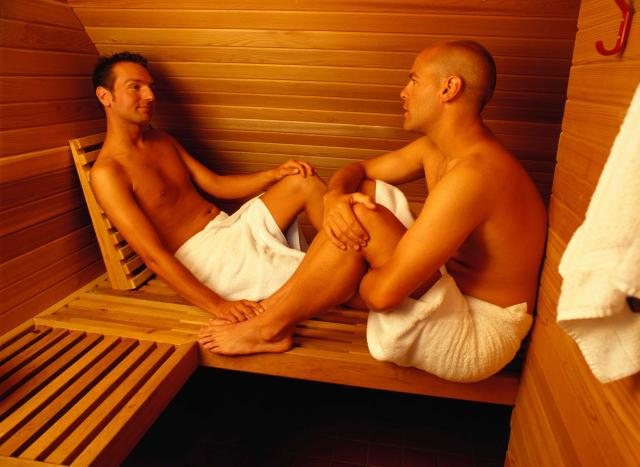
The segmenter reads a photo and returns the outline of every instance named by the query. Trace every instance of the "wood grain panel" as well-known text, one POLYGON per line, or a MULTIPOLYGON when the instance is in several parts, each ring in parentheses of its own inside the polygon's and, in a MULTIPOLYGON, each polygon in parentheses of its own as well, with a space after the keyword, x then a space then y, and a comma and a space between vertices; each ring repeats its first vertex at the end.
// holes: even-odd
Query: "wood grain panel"
MULTIPOLYGON (((4 77, 0 77, 0 100, 4 103, 17 103, 51 101, 61 99, 75 99, 93 97, 93 91, 91 83, 87 76, 79 77, 58 76, 54 77, 32 76, 8 76, 4 77)), ((94 111, 94 115, 99 115, 99 109, 96 103, 94 111)), ((11 116, 8 114, 3 114, 2 120, 11 116)))
POLYGON ((74 189, 49 196, 45 199, 41 199, 24 204, 17 207, 5 210, 0 212, 3 219, 2 225, 0 227, 0 237, 13 233, 31 225, 42 222, 46 220, 81 207, 85 206, 84 200, 80 187, 74 189))
POLYGON ((172 130, 172 134, 177 137, 183 142, 188 139, 196 141, 209 141, 213 142, 223 140, 274 143, 284 143, 291 144, 370 149, 390 151, 397 149, 406 144, 407 140, 359 137, 319 135, 300 133, 272 132, 226 129, 191 129, 187 127, 172 130))
POLYGON ((213 4, 207 0, 183 0, 180 4, 167 0, 139 0, 135 2, 124 0, 112 0, 107 3, 100 0, 67 0, 75 9, 84 8, 107 8, 132 9, 147 8, 170 9, 192 9, 205 10, 209 9, 284 10, 327 11, 363 11, 386 12, 410 12, 414 13, 459 11, 463 7, 466 14, 505 15, 515 15, 553 17, 577 17, 579 3, 575 0, 543 0, 535 2, 520 2, 516 4, 502 0, 487 0, 472 3, 462 0, 412 0, 390 1, 332 0, 261 0, 230 0, 213 4))
POLYGON ((26 22, 50 25, 80 30, 82 29, 82 24, 75 15, 70 15, 68 7, 62 4, 58 4, 39 0, 22 0, 18 1, 9 1, 3 2, 2 9, 2 17, 8 19, 25 21, 26 22), (38 11, 38 15, 34 18, 34 11, 38 11))
POLYGON ((41 223, 32 225, 26 228, 16 232, 8 234, 0 239, 3 247, 0 250, 0 263, 16 257, 74 231, 80 226, 88 225, 89 221, 89 217, 86 208, 82 207, 53 218, 41 223))
POLYGON ((5 286, 11 285, 44 268, 66 256, 95 242, 95 238, 91 226, 85 226, 67 235, 61 237, 38 248, 32 250, 22 255, 0 264, 0 282, 5 286))
MULTIPOLYGON (((409 133, 398 127, 368 126, 338 123, 324 123, 265 119, 233 118, 184 117, 180 119, 173 118, 169 115, 158 114, 154 119, 154 124, 162 128, 181 129, 190 128, 240 130, 267 131, 275 131, 289 133, 308 133, 316 135, 355 136, 402 140, 408 142, 420 136, 415 133, 409 133)), ((552 144, 555 149, 556 137, 554 133, 559 125, 547 123, 529 122, 485 121, 486 125, 508 146, 521 138, 523 150, 527 148, 527 143, 538 141, 537 147, 547 147, 552 144)))
MULTIPOLYGON (((349 83, 383 85, 395 85, 398 93, 406 83, 409 68, 401 70, 378 68, 371 68, 367 69, 359 68, 304 66, 292 65, 288 66, 264 64, 259 65, 227 63, 222 64, 195 62, 174 62, 153 62, 151 66, 155 73, 170 77, 176 76, 201 78, 205 77, 230 78, 243 80, 250 76, 255 79, 303 81, 339 83, 349 83)), ((531 76, 524 73, 520 75, 498 75, 496 89, 501 90, 548 93, 565 94, 566 90, 567 80, 566 76, 531 76)), ((122 50, 124 45, 112 48, 100 47, 100 52, 107 53, 117 50, 122 50)), ((136 45, 127 47, 132 51, 137 51, 136 45)))
MULTIPOLYGON (((270 109, 289 109, 294 108, 304 110, 355 111, 362 113, 392 114, 396 116, 401 105, 400 100, 380 100, 337 98, 329 98, 310 96, 260 95, 243 93, 234 95, 225 94, 199 93, 194 96, 173 95, 168 99, 163 99, 158 104, 158 112, 165 112, 196 116, 201 115, 211 115, 210 108, 204 107, 205 104, 229 107, 262 107, 270 109), (181 104, 175 104, 176 100, 181 104)), ((528 98, 537 104, 529 107, 520 103, 512 103, 505 97, 502 101, 511 105, 505 106, 493 104, 487 106, 483 113, 485 119, 498 120, 526 120, 536 122, 562 122, 562 109, 550 106, 548 102, 540 102, 534 97, 528 98)))
POLYGON ((31 298, 35 294, 56 284, 73 273, 95 262, 95 258, 99 256, 99 252, 97 243, 92 243, 87 246, 79 249, 46 267, 41 269, 10 286, 0 289, 0 315, 23 302, 31 298))
POLYGON ((463 31, 465 35, 480 36, 504 35, 535 38, 560 38, 573 40, 575 32, 575 20, 569 17, 563 18, 545 18, 514 16, 499 16, 490 22, 478 21, 474 15, 464 14, 452 15, 448 12, 444 14, 411 14, 391 12, 335 12, 235 10, 191 10, 181 9, 178 13, 172 10, 144 9, 129 10, 113 9, 75 9, 85 28, 121 28, 140 27, 140 16, 145 17, 144 28, 228 29, 297 31, 301 30, 399 33, 414 33, 434 35, 453 34, 463 31))
MULTIPOLYGON (((90 74, 97 60, 96 54, 88 54, 65 52, 31 50, 0 47, 0 74, 26 76, 24 75, 47 76, 51 79, 63 74, 68 78, 73 75, 84 75, 86 81, 86 76, 90 74)), ((64 91, 62 86, 57 90, 64 91)), ((4 97, 4 90, 0 95, 4 97)), ((30 97, 25 94, 25 98, 30 97)), ((47 81, 42 79, 43 83, 47 81)))
POLYGON ((17 180, 13 182, 0 185, 0 197, 3 201, 2 206, 2 211, 12 208, 56 194, 77 188, 77 183, 76 176, 71 169, 53 171, 41 176, 17 180))
POLYGON ((568 98, 572 100, 588 101, 601 104, 626 106, 633 96, 633 87, 628 85, 635 77, 636 81, 640 80, 640 60, 626 60, 616 64, 617 73, 612 74, 608 63, 604 62, 574 67, 569 80, 568 98), (606 86, 594 86, 590 83, 606 83, 606 86))
MULTIPOLYGON (((92 42, 82 30, 64 28, 38 24, 37 23, 4 19, 0 19, 0 27, 3 32, 3 46, 7 47, 70 52, 74 52, 95 53, 95 48, 92 42)), ((37 17, 36 10, 31 12, 37 17)))
POLYGON ((6 1, 2 5, 0 52, 0 273, 2 279, 2 330, 27 319, 101 272, 93 234, 87 230, 88 220, 76 178, 72 171, 67 141, 82 134, 94 133, 103 127, 102 114, 94 99, 89 77, 98 53, 70 6, 64 3, 45 0, 6 1))
POLYGON ((99 259, 87 267, 74 271, 67 277, 53 286, 38 292, 26 301, 8 311, 0 317, 0 333, 6 332, 24 321, 25 316, 32 316, 36 314, 57 301, 86 284, 87 278, 94 278, 105 272, 103 261, 99 259))
POLYGON ((563 122, 563 131, 575 137, 583 138, 593 143, 605 145, 610 148, 620 128, 621 121, 624 116, 626 108, 620 105, 598 104, 586 101, 575 101, 571 99, 567 101, 565 108, 565 118, 563 122))
MULTIPOLYGON (((386 52, 418 52, 431 43, 441 40, 463 39, 468 38, 481 40, 495 56, 508 55, 540 57, 542 50, 545 57, 565 59, 573 49, 573 41, 566 39, 538 39, 489 37, 483 37, 455 30, 446 35, 438 34, 428 35, 401 33, 388 34, 382 33, 365 33, 292 30, 285 33, 279 31, 261 30, 204 29, 184 29, 174 30, 166 28, 114 28, 86 27, 86 32, 99 49, 101 44, 140 44, 198 46, 257 47, 278 47, 300 49, 358 50, 386 52)), ((453 21, 450 26, 456 25, 453 21)))
POLYGON ((5 183, 25 178, 41 175, 51 171, 54 171, 74 166, 68 146, 49 149, 0 158, 0 183, 5 183))
POLYGON ((0 132, 0 157, 15 155, 42 150, 63 145, 67 142, 70 135, 78 135, 85 136, 97 133, 104 132, 105 124, 103 117, 99 119, 49 125, 37 127, 12 130, 8 130, 0 132))
POLYGON ((95 118, 97 105, 95 98, 91 97, 79 100, 49 101, 43 101, 31 103, 0 104, 0 130, 15 129, 78 121, 83 121, 95 118))

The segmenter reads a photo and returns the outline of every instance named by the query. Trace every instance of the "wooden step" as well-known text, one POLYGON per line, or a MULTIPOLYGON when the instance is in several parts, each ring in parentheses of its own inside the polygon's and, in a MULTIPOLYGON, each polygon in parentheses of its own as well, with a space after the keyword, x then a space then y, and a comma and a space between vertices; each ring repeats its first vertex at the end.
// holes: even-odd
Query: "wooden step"
POLYGON ((123 460, 198 366, 197 346, 193 343, 178 346, 150 341, 27 323, 20 328, 0 338, 0 465, 27 465, 43 463, 58 465, 115 465, 123 460))

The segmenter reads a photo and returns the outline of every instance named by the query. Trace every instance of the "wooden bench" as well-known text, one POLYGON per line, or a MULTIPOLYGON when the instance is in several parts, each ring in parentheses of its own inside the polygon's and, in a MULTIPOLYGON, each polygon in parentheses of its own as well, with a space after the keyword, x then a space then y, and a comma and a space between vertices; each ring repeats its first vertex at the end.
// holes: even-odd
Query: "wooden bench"
POLYGON ((198 366, 197 347, 194 343, 178 346, 150 341, 27 323, 3 336, 0 342, 0 465, 28 465, 38 462, 60 465, 116 465, 124 459, 198 366))
MULTIPOLYGON (((449 382, 417 369, 400 367, 395 364, 377 361, 369 354, 366 342, 366 312, 340 308, 335 308, 318 317, 299 323, 294 331, 294 347, 284 354, 265 354, 237 357, 218 356, 200 348, 200 365, 219 368, 401 392, 510 405, 514 405, 519 379, 519 361, 514 361, 512 365, 493 377, 477 383, 457 383, 449 382)), ((113 290, 105 277, 96 281, 81 293, 63 304, 50 309, 34 319, 37 324, 168 343, 179 345, 195 342, 200 328, 210 319, 207 313, 187 302, 157 277, 135 290, 127 291, 113 290)))
POLYGON ((70 142, 108 272, 0 339, 0 457, 0 463, 22 465, 29 461, 63 464, 113 463, 123 459, 198 364, 210 367, 376 389, 508 405, 514 405, 518 387, 522 352, 506 369, 484 381, 467 384, 449 382, 420 370, 374 360, 369 353, 366 342, 366 312, 340 308, 333 309, 319 317, 300 323, 295 327, 293 348, 286 353, 228 357, 212 354, 197 345, 198 330, 210 319, 206 312, 190 304, 143 266, 129 267, 134 257, 117 253, 128 248, 96 203, 91 192, 88 171, 97 154, 102 134, 70 142))

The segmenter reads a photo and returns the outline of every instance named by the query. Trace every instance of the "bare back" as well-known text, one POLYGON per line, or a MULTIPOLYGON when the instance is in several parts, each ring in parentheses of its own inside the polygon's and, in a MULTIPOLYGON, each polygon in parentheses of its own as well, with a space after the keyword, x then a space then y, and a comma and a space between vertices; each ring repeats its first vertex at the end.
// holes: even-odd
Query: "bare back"
MULTIPOLYGON (((536 187, 524 169, 512 155, 495 139, 487 138, 477 144, 464 158, 447 161, 439 157, 424 158, 424 168, 430 195, 451 186, 451 181, 463 170, 470 170, 478 174, 484 186, 479 208, 487 212, 483 220, 471 232, 446 263, 447 269, 464 293, 501 306, 508 306, 526 301, 530 312, 534 304, 538 280, 538 276, 546 235, 546 211, 536 187)), ((446 200, 453 193, 438 193, 446 200)), ((464 184, 458 184, 456 190, 466 190, 464 184)), ((454 223, 465 220, 453 219, 454 223)))
MULTIPOLYGON (((173 254, 185 241, 204 228, 220 211, 218 207, 202 198, 194 186, 186 166, 180 155, 179 150, 170 137, 161 131, 151 129, 145 133, 144 144, 140 147, 132 147, 124 150, 109 144, 107 140, 91 172, 107 169, 118 177, 120 182, 126 183, 137 205, 156 231, 165 248, 173 254)), ((100 186, 102 198, 109 196, 109 187, 100 186)), ((127 209, 127 205, 120 205, 117 209, 127 209)))

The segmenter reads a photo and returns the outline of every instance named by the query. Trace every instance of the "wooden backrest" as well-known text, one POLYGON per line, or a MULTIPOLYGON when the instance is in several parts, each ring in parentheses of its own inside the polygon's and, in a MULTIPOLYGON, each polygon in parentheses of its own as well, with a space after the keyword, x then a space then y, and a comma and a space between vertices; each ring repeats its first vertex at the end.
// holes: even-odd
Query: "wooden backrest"
POLYGON ((90 184, 90 170, 98 155, 104 139, 104 133, 70 140, 69 143, 84 195, 111 285, 115 289, 125 290, 137 288, 153 275, 152 271, 144 264, 140 258, 131 248, 110 221, 96 200, 90 184))

